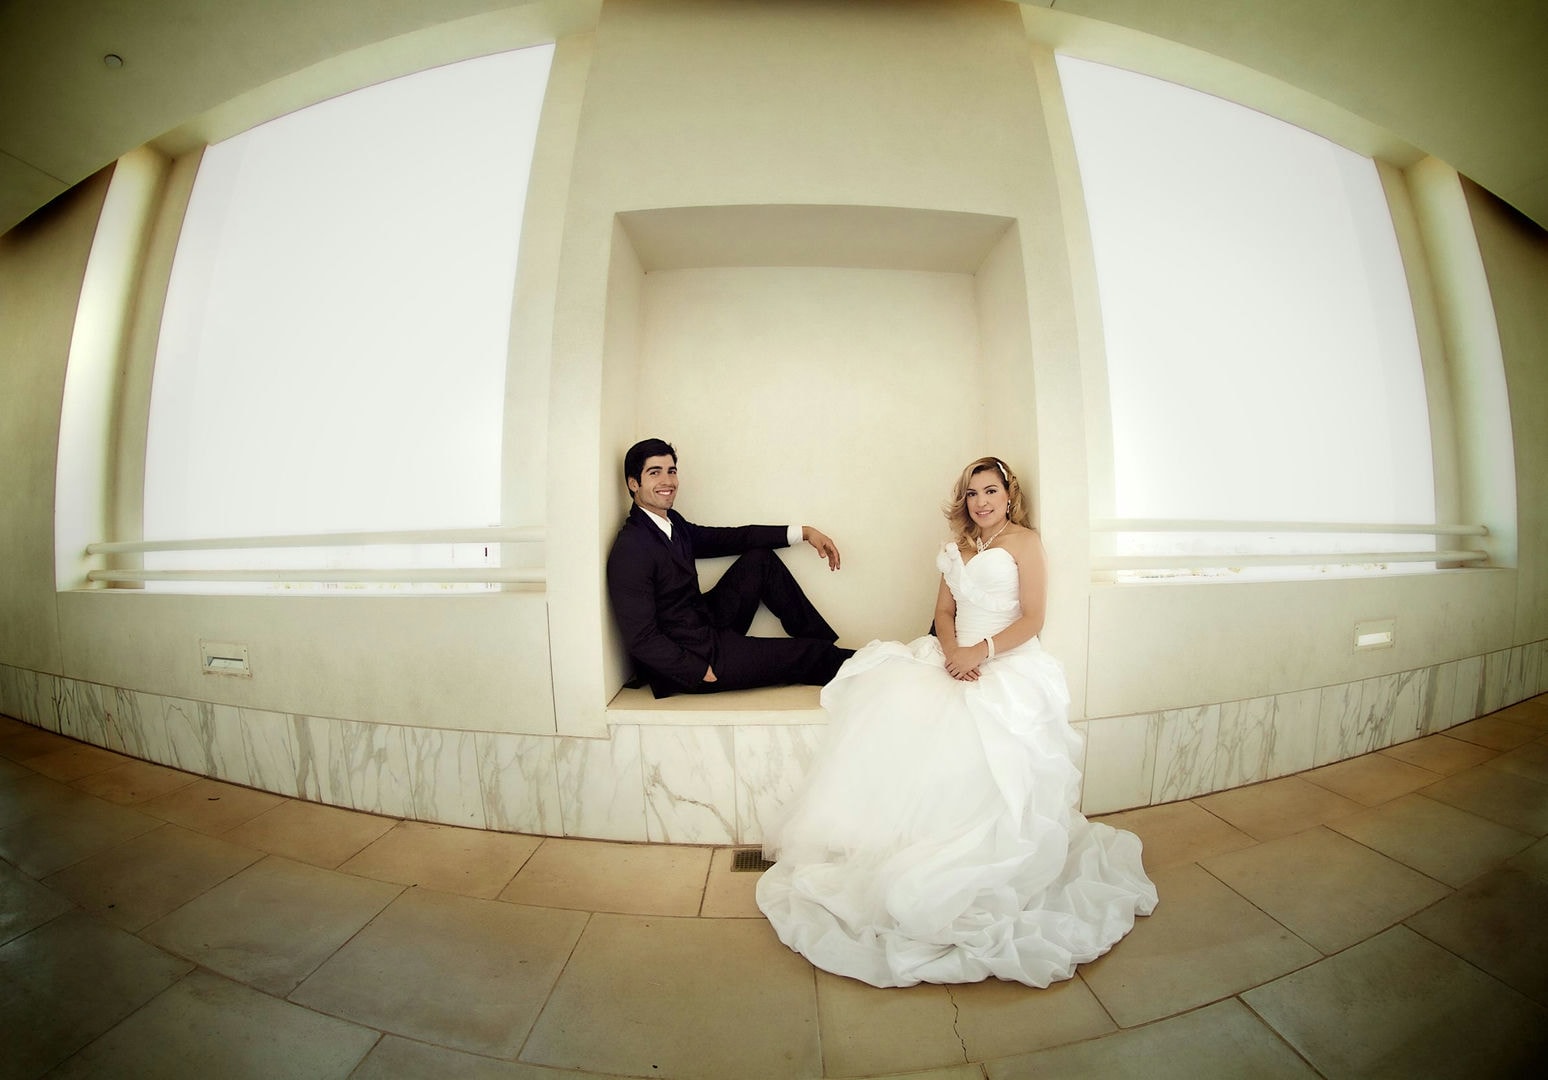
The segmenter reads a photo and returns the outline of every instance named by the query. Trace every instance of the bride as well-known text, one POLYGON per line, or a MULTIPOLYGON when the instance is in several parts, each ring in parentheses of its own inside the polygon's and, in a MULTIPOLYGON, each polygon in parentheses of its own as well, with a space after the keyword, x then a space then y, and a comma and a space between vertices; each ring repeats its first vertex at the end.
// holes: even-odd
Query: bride
POLYGON ((946 512, 956 537, 936 558, 941 575, 933 633, 907 644, 874 641, 846 662, 820 696, 830 718, 828 737, 799 794, 768 827, 763 849, 775 863, 757 883, 757 902, 784 943, 826 970, 880 986, 975 982, 991 976, 1041 987, 1071 977, 1076 966, 1106 952, 1158 903, 1155 888, 1144 873, 1138 837, 1083 818, 1078 807, 1080 735, 1066 721, 1069 698, 1061 666, 1037 641, 1045 610, 1045 556, 1014 473, 997 457, 973 461, 959 477, 946 512))

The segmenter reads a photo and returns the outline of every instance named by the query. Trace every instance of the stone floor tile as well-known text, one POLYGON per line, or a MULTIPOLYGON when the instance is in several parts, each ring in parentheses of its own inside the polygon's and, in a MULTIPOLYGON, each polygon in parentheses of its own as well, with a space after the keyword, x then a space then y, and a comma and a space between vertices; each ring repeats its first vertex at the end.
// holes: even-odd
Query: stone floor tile
POLYGON ((1454 888, 1496 867, 1531 844, 1533 837, 1419 794, 1410 794, 1380 807, 1331 822, 1329 828, 1454 888))
POLYGON ((1532 742, 1496 756, 1487 763, 1488 767, 1503 770, 1548 785, 1548 745, 1537 742, 1532 742))
POLYGON ((1181 801, 1112 814, 1092 819, 1137 834, 1143 843, 1143 862, 1147 871, 1193 862, 1212 855, 1249 846, 1255 842, 1253 838, 1193 801, 1181 801))
POLYGON ((205 778, 139 805, 141 810, 186 828, 213 835, 220 835, 284 802, 284 796, 205 778))
POLYGON ((402 820, 338 868, 344 871, 391 882, 486 899, 494 899, 544 841, 536 837, 402 820))
POLYGON ((1152 875, 1161 900, 1154 914, 1137 922, 1134 930, 1107 954, 1079 970, 1083 979, 1120 1027, 1130 1027, 1186 1011, 1231 995, 1319 959, 1318 952, 1200 867, 1192 864, 1161 870, 1152 875))
POLYGON ((350 1080, 626 1080, 624 1078, 589 1072, 584 1074, 510 1061, 499 1060, 413 1041, 389 1034, 384 1037, 350 1076, 350 1080))
POLYGON ((70 782, 89 775, 97 774, 119 767, 131 760, 113 752, 91 745, 64 738, 63 745, 40 754, 26 758, 22 763, 35 772, 63 782, 70 782))
POLYGON ((1507 865, 1523 870, 1540 878, 1548 879, 1548 838, 1538 841, 1508 861, 1507 865))
POLYGON ((1548 1003, 1548 882, 1521 869, 1505 868, 1484 875, 1432 907, 1411 917, 1406 924, 1427 938, 1496 977, 1544 1006, 1548 1003))
POLYGON ((0 783, 0 828, 37 816, 52 817, 68 809, 98 804, 100 800, 59 781, 28 771, 23 775, 0 783))
POLYGON ((1484 762, 1496 755, 1497 751, 1442 734, 1435 734, 1383 749, 1381 754, 1441 775, 1448 775, 1484 762))
POLYGON ((991 1080, 1030 1080, 1056 1077, 1062 1080, 1227 1080, 1315 1080, 1317 1074, 1276 1035, 1237 1000, 1229 999, 1174 1017, 1098 1039, 1018 1057, 989 1062, 986 1069, 991 1080))
POLYGON ((51 1078, 70 1080, 111 1076, 118 1080, 161 1080, 168 1077, 216 1077, 227 1080, 344 1080, 381 1036, 378 1031, 310 1011, 206 972, 193 972, 67 1061, 51 1078))
POLYGON ((627 914, 694 916, 699 914, 713 849, 704 848, 549 838, 535 851, 500 894, 500 899, 548 907, 627 914))
POLYGON ((1204 868, 1294 933, 1326 954, 1337 952, 1396 923, 1448 895, 1450 890, 1444 885, 1354 841, 1322 827, 1204 861, 1204 868))
POLYGON ((1548 786, 1516 774, 1482 765, 1456 774, 1421 790, 1421 794, 1525 833, 1540 837, 1548 834, 1548 786))
POLYGON ((947 988, 957 1011, 956 1027, 970 1060, 977 1062, 1023 1054, 1045 1048, 1094 1038, 1114 1031, 1117 1027, 1078 973, 1075 977, 1041 989, 995 979, 947 988))
POLYGON ((1289 835, 1359 811, 1362 805, 1295 775, 1203 797, 1195 800, 1200 806, 1258 840, 1267 840, 1289 835))
POLYGON ((143 935, 149 941, 233 979, 280 997, 289 993, 402 892, 404 887, 332 871, 277 857, 248 853, 262 859, 147 927, 143 935))
POLYGON ((385 834, 397 824, 398 820, 291 798, 224 834, 225 839, 276 855, 330 869, 336 868, 385 834))
POLYGON ((736 848, 719 848, 714 850, 704 890, 703 902, 699 914, 706 917, 764 918, 761 910, 757 907, 755 895, 757 883, 762 875, 760 871, 732 871, 736 848))
POLYGON ((1506 751, 1529 742, 1536 738, 1540 733, 1535 727, 1511 721, 1498 714, 1492 714, 1448 729, 1445 733, 1450 737, 1498 751, 1506 751))
POLYGON ((535 908, 417 889, 408 889, 289 995, 298 1004, 406 1037, 491 1056, 515 1058, 589 918, 583 913, 535 908))
POLYGON ((32 930, 71 909, 72 905, 56 893, 5 862, 0 860, 0 946, 32 930))
POLYGON ((79 906, 127 930, 137 931, 233 875, 262 856, 258 852, 164 822, 152 830, 100 852, 48 877, 45 884, 75 901, 79 906))
POLYGON ((75 744, 74 740, 23 723, 19 728, 0 734, 0 756, 9 760, 23 763, 33 757, 63 749, 75 744))
POLYGON ((160 826, 159 819, 79 793, 78 801, 64 802, 50 811, 0 829, 0 855, 32 876, 40 879, 86 858, 160 826))
POLYGON ((1548 733, 1548 695, 1539 695, 1503 709, 1493 715, 1510 722, 1533 728, 1542 733, 1548 733))
POLYGON ((1441 779, 1440 774, 1380 753, 1373 753, 1318 768, 1299 775, 1305 779, 1365 806, 1378 806, 1441 779))
POLYGON ((1398 926, 1314 965, 1242 994, 1243 1000, 1329 1080, 1394 1080, 1534 1076, 1548 1051, 1548 1011, 1404 926, 1398 926))
POLYGON ((956 1012, 949 989, 943 985, 919 984, 911 987, 882 989, 820 970, 816 974, 819 1030, 823 1033, 821 1051, 824 1077, 867 1077, 925 1067, 946 1067, 969 1062, 967 1050, 955 1027, 956 1012))
POLYGON ((107 770, 90 774, 72 781, 71 786, 111 802, 123 805, 131 805, 144 802, 190 785, 201 778, 193 774, 146 761, 119 758, 121 764, 107 770))
POLYGON ((821 1076, 814 968, 803 958, 785 948, 765 922, 742 919, 698 919, 600 914, 594 915, 520 1056, 522 1061, 584 1071, 693 1080, 778 1080, 821 1076))
POLYGON ((190 963, 171 956, 129 934, 83 913, 69 912, 0 947, 0 1032, 6 1033, 6 1050, 0 1054, 0 1077, 36 1077, 84 1046, 172 984, 192 968, 190 963))

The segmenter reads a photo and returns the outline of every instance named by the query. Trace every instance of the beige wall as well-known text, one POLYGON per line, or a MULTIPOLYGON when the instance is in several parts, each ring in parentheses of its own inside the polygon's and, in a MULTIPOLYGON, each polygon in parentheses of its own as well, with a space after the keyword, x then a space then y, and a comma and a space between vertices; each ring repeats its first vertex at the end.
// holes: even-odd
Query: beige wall
POLYGON ((1543 479, 1548 476, 1548 238, 1540 228, 1474 185, 1466 184, 1465 191, 1494 307, 1509 394, 1510 423, 1514 446, 1518 510, 1518 582, 1512 637, 1522 643, 1548 636, 1548 488, 1543 479))
MULTIPOLYGON (((768 360, 827 336, 820 357, 790 356, 786 375, 817 360, 836 364, 839 341, 858 341, 877 307, 906 299, 907 254, 879 266, 848 249, 813 255, 808 265, 872 270, 866 313, 814 307, 816 271, 779 275, 778 292, 758 299, 750 291, 690 303, 645 273, 650 256, 616 234, 615 214, 664 207, 784 206, 909 208, 1032 220, 1054 184, 1036 135, 1042 123, 1035 78, 1016 7, 998 2, 902 5, 888 9, 849 4, 731 5, 623 0, 606 5, 598 25, 572 175, 556 322, 552 407, 549 459, 603 478, 599 517, 567 500, 554 473, 550 510, 562 505, 581 542, 548 552, 554 619, 555 691, 560 731, 601 734, 603 706, 622 680, 616 653, 599 662, 595 644, 612 633, 603 601, 602 564, 624 506, 617 483, 619 455, 637 435, 658 432, 679 440, 694 464, 683 506, 705 522, 792 517, 830 531, 851 557, 839 580, 811 583, 848 640, 929 624, 924 610, 910 618, 889 610, 866 628, 866 611, 890 603, 852 591, 910 566, 928 582, 929 554, 940 532, 921 525, 972 443, 967 413, 935 425, 920 412, 916 390, 894 424, 885 425, 856 398, 803 440, 820 452, 793 455, 778 498, 749 497, 744 486, 717 482, 711 462, 728 453, 728 475, 769 459, 765 448, 735 434, 727 414, 753 392, 789 404, 793 388, 768 360), (907 505, 886 541, 849 524, 871 523, 839 489, 846 464, 861 457, 878 462, 893 505, 907 505), (814 322, 757 341, 737 334, 737 325, 766 325, 783 295, 814 322), (691 337, 713 333, 724 357, 697 376, 679 350, 691 337), (677 382, 701 408, 649 393, 664 382, 677 382), (645 332, 633 326, 636 287, 645 332)), ((970 403, 982 386, 969 285, 958 282, 954 330, 935 330, 924 370, 940 380, 950 358, 967 374, 954 381, 970 403)), ((751 281, 715 267, 757 265, 768 234, 751 229, 742 243, 733 232, 692 281, 751 281)), ((888 381, 888 359, 874 343, 844 354, 845 384, 859 395, 888 381)), ((804 575, 822 577, 796 552, 791 561, 804 575)), ((863 277, 850 273, 836 278, 853 292, 863 277)), ((766 421, 748 418, 759 436, 766 421)))
MULTIPOLYGON (((1511 537, 1513 569, 1356 581, 1115 587, 1090 584, 1088 520, 1104 489, 1101 337, 1093 321, 1090 258, 1048 55, 1030 44, 1016 6, 1003 2, 769 4, 610 0, 594 27, 560 41, 529 202, 508 380, 505 519, 548 526, 549 590, 456 599, 167 597, 126 590, 55 593, 55 460, 66 358, 106 177, 95 177, 0 239, 0 543, 0 663, 143 691, 247 708, 466 730, 605 736, 607 703, 625 673, 602 589, 602 562, 625 507, 618 458, 636 436, 661 433, 684 453, 683 511, 703 522, 804 520, 830 531, 845 553, 845 570, 830 576, 806 550, 786 557, 849 643, 919 634, 927 623, 940 499, 966 457, 1000 452, 1031 481, 1052 564, 1046 645, 1066 663, 1078 717, 1110 717, 1300 691, 1485 654, 1548 637, 1548 540, 1543 539, 1548 437, 1539 421, 1548 395, 1548 245, 1542 232, 1472 187, 1464 188, 1492 298, 1488 304, 1503 352, 1518 489, 1484 508, 1511 537), (201 636, 249 644, 254 679, 216 679, 196 670, 201 636), (1398 645, 1375 654, 1351 651, 1354 620, 1395 616, 1398 645), (683 208, 660 221, 627 214, 683 208)), ((1460 471, 1489 472, 1487 452, 1460 471)), ((1465 444, 1480 416, 1456 424, 1465 444)))
POLYGON ((53 674, 62 671, 54 581, 54 508, 55 470, 64 379, 76 312, 97 219, 107 194, 108 173, 91 178, 0 238, 0 463, 0 566, 0 661, 53 674))

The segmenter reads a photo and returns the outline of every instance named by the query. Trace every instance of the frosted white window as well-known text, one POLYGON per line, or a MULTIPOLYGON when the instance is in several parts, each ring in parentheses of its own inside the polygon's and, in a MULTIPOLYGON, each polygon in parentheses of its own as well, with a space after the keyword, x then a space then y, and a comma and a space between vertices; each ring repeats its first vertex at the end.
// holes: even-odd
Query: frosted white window
MULTIPOLYGON (((206 150, 179 239, 161 330, 150 406, 143 532, 150 539, 467 527, 498 524, 504 383, 518 247, 535 136, 553 48, 542 46, 432 69, 330 100, 258 127, 206 150)), ((316 552, 241 553, 242 566, 318 565, 316 552)), ((211 566, 210 555, 147 557, 149 567, 211 566)), ((403 564, 404 553, 377 551, 350 564, 384 556, 403 564)))
MULTIPOLYGON (((1249 109, 1174 84, 1094 63, 1059 57, 1091 230, 1105 336, 1113 438, 1114 517, 1131 518, 1398 523, 1434 523, 1434 490, 1426 393, 1409 297, 1391 218, 1374 162, 1322 138, 1249 109)), ((1365 537, 1351 548, 1432 549, 1431 537, 1365 537)))

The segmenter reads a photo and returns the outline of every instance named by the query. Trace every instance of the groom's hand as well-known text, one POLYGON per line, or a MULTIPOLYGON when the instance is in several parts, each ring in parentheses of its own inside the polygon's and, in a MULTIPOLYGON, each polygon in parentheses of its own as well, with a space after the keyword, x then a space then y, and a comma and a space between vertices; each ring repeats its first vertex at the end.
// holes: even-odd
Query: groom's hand
POLYGON ((802 539, 814 547, 819 554, 826 559, 831 570, 836 570, 840 568, 840 554, 834 542, 822 532, 810 526, 802 526, 802 539))

